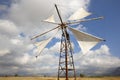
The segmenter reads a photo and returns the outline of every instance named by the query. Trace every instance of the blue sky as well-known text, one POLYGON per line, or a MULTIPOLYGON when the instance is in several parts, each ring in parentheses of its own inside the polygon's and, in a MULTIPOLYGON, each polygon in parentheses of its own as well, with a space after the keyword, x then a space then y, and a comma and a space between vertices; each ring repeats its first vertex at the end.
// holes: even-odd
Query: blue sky
MULTIPOLYGON (((36 53, 37 55, 37 50, 33 44, 34 42, 30 40, 31 37, 38 34, 53 28, 57 26, 41 22, 41 20, 43 20, 51 14, 53 13, 49 11, 54 8, 53 3, 57 3, 69 6, 77 6, 70 10, 76 11, 74 9, 81 7, 85 7, 88 11, 92 13, 93 14, 89 16, 86 18, 91 18, 95 17, 104 16, 104 19, 100 20, 95 20, 87 22, 84 22, 77 26, 76 27, 76 28, 80 28, 82 30, 106 40, 106 42, 102 42, 100 43, 89 52, 84 58, 80 58, 78 57, 80 52, 79 47, 76 47, 74 56, 76 64, 77 69, 79 69, 84 72, 85 68, 87 71, 89 67, 92 67, 98 69, 98 71, 97 70, 92 73, 100 72, 102 73, 109 68, 115 68, 120 66, 120 56, 119 51, 120 47, 119 43, 120 39, 119 34, 120 30, 119 26, 120 26, 119 20, 120 22, 120 9, 119 11, 120 4, 119 6, 120 2, 119 0, 51 0, 20 0, 0 0, 0 62, 0 74, 13 74, 18 73, 27 74, 31 73, 32 74, 36 74, 36 75, 42 72, 48 73, 48 71, 52 71, 56 73, 57 71, 56 72, 58 65, 58 57, 60 56, 56 56, 56 53, 59 53, 60 37, 60 33, 52 40, 44 50, 41 55, 39 59, 35 59, 36 53), (49 60, 51 60, 51 63, 48 63, 49 60)), ((49 37, 55 32, 52 32, 45 36, 45 37, 49 37)), ((77 44, 77 42, 74 43, 77 44)), ((74 38, 73 41, 75 40, 74 38)))
POLYGON ((106 40, 107 41, 103 44, 107 44, 110 48, 111 53, 116 56, 119 56, 120 57, 119 51, 120 47, 119 43, 120 39, 119 35, 120 31, 120 26, 119 28, 120 24, 119 22, 120 20, 120 9, 119 11, 120 4, 119 6, 120 2, 120 1, 116 0, 91 0, 91 3, 89 8, 90 10, 91 11, 95 13, 95 15, 104 16, 105 18, 105 19, 98 21, 92 21, 86 24, 87 28, 88 26, 88 31, 93 32, 93 33, 98 35, 99 36, 100 36, 106 40))

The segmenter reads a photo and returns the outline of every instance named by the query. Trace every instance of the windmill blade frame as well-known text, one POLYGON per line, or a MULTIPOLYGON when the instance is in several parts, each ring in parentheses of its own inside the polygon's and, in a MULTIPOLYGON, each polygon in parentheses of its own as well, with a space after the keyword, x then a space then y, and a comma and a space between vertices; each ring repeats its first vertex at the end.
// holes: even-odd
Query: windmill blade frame
POLYGON ((67 22, 66 25, 73 24, 78 24, 78 23, 90 21, 95 20, 104 19, 104 17, 103 16, 99 16, 101 17, 87 19, 79 20, 72 22, 74 21, 67 22))
POLYGON ((30 39, 32 40, 41 36, 47 33, 56 29, 60 27, 61 26, 58 26, 54 28, 43 33, 33 37, 33 38, 30 39))
POLYGON ((37 56, 41 55, 40 54, 47 45, 55 36, 59 30, 60 29, 56 30, 54 35, 51 37, 45 40, 38 42, 34 43, 35 47, 36 45, 38 49, 38 53, 39 53, 37 56))

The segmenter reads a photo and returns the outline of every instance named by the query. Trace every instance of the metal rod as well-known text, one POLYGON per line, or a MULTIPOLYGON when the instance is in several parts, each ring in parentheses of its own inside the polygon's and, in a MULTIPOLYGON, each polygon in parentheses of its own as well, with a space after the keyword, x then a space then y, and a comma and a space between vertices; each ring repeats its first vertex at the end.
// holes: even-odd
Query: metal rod
POLYGON ((65 27, 63 25, 63 33, 65 37, 65 61, 66 73, 66 80, 68 80, 68 51, 67 47, 68 49, 67 42, 67 32, 65 27))
POLYGON ((64 23, 63 22, 60 14, 56 4, 55 5, 56 9, 60 20, 61 21, 61 25, 63 34, 65 37, 65 62, 66 72, 65 76, 66 74, 65 78, 66 76, 66 80, 68 80, 68 69, 67 56, 68 52, 67 54, 67 42, 66 29, 64 26, 64 23))
POLYGON ((53 22, 43 21, 41 22, 44 22, 49 23, 57 25, 61 24, 59 23, 53 22))
POLYGON ((59 18, 61 22, 62 25, 63 23, 63 22, 60 14, 58 8, 56 4, 55 3, 55 7, 57 11, 59 18))
POLYGON ((77 21, 73 22, 71 22, 65 23, 68 25, 69 24, 73 24, 83 22, 92 21, 90 20, 95 20, 104 19, 104 17, 102 16, 100 17, 94 18, 82 20, 77 21))
POLYGON ((34 39, 47 33, 60 27, 59 25, 58 27, 56 27, 50 30, 38 35, 30 39, 33 40, 34 39))
POLYGON ((69 39, 69 42, 71 50, 70 53, 71 51, 72 62, 73 67, 74 71, 74 75, 75 79, 76 80, 76 74, 74 62, 73 58, 73 54, 72 53, 73 53, 71 43, 69 39))

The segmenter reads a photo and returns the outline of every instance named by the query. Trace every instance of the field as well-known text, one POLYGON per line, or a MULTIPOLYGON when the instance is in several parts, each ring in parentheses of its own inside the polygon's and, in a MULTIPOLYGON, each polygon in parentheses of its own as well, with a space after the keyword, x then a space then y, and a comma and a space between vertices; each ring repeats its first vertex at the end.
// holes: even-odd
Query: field
MULTIPOLYGON (((57 80, 57 78, 47 77, 0 77, 0 80, 57 80)), ((94 78, 96 77, 92 78, 84 77, 86 78, 77 78, 77 80, 120 80, 120 77, 106 77, 94 78)), ((62 80, 66 80, 63 78, 59 79, 62 80)), ((74 79, 70 79, 68 80, 72 80, 74 79)))

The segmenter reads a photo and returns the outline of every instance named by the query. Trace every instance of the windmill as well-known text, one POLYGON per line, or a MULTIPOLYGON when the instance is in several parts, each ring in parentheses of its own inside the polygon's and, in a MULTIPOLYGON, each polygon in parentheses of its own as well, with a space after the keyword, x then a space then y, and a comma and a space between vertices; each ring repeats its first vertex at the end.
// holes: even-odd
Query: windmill
MULTIPOLYGON (((49 19, 43 20, 46 22, 58 25, 58 26, 50 30, 48 30, 48 31, 33 37, 32 39, 31 37, 31 40, 35 39, 45 34, 54 30, 56 30, 56 33, 55 34, 59 31, 57 30, 61 30, 62 34, 61 35, 60 55, 59 58, 58 75, 58 80, 60 80, 60 77, 64 77, 68 80, 68 78, 72 76, 74 79, 75 80, 76 80, 75 68, 74 64, 73 55, 73 50, 70 39, 70 36, 67 30, 69 29, 73 34, 76 38, 83 53, 86 53, 87 52, 98 43, 105 40, 101 39, 103 38, 99 38, 90 34, 80 31, 77 30, 73 28, 69 27, 68 28, 69 24, 74 24, 82 22, 90 21, 91 20, 96 20, 104 18, 102 17, 87 19, 82 19, 84 18, 90 15, 91 15, 91 13, 86 11, 85 9, 81 8, 77 10, 74 14, 69 17, 70 22, 63 22, 63 20, 61 16, 58 8, 56 4, 55 5, 55 6, 58 16, 60 20, 60 23, 56 23, 54 19, 54 16, 53 15, 48 18, 49 19)), ((54 34, 53 36, 47 39, 40 42, 35 43, 35 44, 38 48, 40 54, 41 52, 52 39, 55 35, 54 34)))

